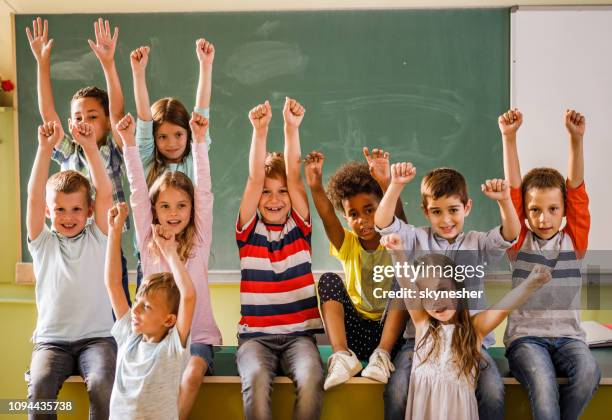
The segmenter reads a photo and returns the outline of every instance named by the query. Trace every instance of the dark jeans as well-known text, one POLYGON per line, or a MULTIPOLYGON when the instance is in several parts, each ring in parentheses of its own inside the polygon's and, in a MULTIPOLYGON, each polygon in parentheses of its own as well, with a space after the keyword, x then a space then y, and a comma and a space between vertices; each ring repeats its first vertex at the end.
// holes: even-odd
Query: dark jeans
POLYGON ((506 352, 511 372, 519 382, 525 386, 529 396, 533 418, 537 420, 550 419, 578 419, 597 389, 601 375, 599 368, 588 347, 584 342, 575 339, 563 338, 522 337, 512 342, 506 352), (556 377, 568 377, 568 385, 559 385, 556 377))
MULTIPOLYGON (((404 420, 405 412, 412 365, 413 352, 415 343, 414 339, 408 339, 394 359, 395 370, 391 375, 383 393, 384 402, 385 420, 404 420)), ((480 419, 493 420, 504 418, 504 387, 502 379, 495 362, 483 347, 482 352, 483 359, 481 363, 479 376, 476 391, 480 419)))
MULTIPOLYGON (((32 402, 43 399, 56 400, 64 381, 73 374, 78 374, 82 376, 86 385, 90 401, 90 419, 108 419, 110 398, 114 380, 117 348, 114 338, 110 337, 79 340, 73 342, 51 343, 37 343, 34 347, 29 371, 28 394, 28 400, 32 402)), ((57 419, 57 414, 36 414, 30 413, 28 419, 57 419)))
POLYGON ((248 420, 272 419, 271 398, 273 380, 280 367, 285 374, 292 379, 296 388, 296 397, 293 414, 293 419, 302 420, 319 419, 323 400, 323 368, 318 349, 314 338, 310 336, 272 335, 245 339, 239 339, 239 347, 236 355, 238 371, 241 377, 243 399, 244 417, 248 420))

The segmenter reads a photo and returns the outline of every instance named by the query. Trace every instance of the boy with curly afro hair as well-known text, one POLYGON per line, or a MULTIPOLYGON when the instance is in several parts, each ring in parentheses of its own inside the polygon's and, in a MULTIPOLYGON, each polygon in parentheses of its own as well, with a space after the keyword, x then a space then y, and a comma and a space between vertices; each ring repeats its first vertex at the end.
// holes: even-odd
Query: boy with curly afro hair
MULTIPOLYGON (((392 309, 383 317, 387 303, 376 291, 391 289, 393 277, 378 279, 373 275, 375 266, 391 265, 391 258, 380 244, 380 235, 374 230, 374 215, 381 199, 390 182, 389 153, 374 148, 371 153, 365 147, 363 151, 367 162, 350 162, 339 168, 330 178, 326 194, 322 181, 322 170, 325 156, 315 150, 305 158, 305 174, 317 211, 323 222, 326 234, 330 241, 330 253, 342 263, 344 274, 344 282, 336 273, 326 273, 321 276, 317 286, 325 328, 334 352, 328 360, 328 374, 324 384, 325 390, 348 381, 362 369, 360 360, 370 359, 368 365, 362 372, 362 376, 386 383, 393 368, 390 355, 398 342, 398 338, 406 323, 406 311, 401 309, 392 309), (346 220, 349 230, 343 226, 335 210, 346 220)), ((401 201, 397 200, 396 215, 400 218, 405 219, 401 201)))

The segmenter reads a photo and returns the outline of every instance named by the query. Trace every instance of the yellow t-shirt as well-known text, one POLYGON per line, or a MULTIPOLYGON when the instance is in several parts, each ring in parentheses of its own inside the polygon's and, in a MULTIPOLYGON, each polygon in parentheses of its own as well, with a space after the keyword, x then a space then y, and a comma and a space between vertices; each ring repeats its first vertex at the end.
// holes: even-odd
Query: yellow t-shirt
POLYGON ((393 260, 381 244, 375 251, 366 251, 361 245, 357 236, 354 232, 344 229, 345 235, 342 247, 338 251, 330 242, 330 254, 338 259, 342 264, 345 276, 345 285, 349 296, 357 311, 365 317, 372 320, 379 320, 382 316, 387 303, 387 299, 374 297, 374 289, 379 288, 386 291, 391 289, 393 277, 385 277, 379 274, 383 281, 374 281, 374 267, 391 265, 393 260))

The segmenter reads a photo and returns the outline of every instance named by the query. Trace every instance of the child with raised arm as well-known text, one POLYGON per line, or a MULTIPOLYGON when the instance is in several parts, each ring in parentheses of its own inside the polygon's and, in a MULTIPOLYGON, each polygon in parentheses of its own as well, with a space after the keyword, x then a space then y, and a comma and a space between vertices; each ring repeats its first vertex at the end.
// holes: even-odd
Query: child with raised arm
POLYGON ((301 167, 299 129, 305 110, 296 100, 286 98, 283 111, 285 139, 284 155, 276 152, 266 154, 266 142, 272 111, 268 101, 251 110, 249 116, 253 129, 249 160, 249 174, 240 207, 236 229, 236 238, 239 250, 241 270, 241 317, 238 327, 237 365, 241 378, 245 419, 271 419, 271 401, 272 383, 279 367, 292 379, 296 387, 296 396, 293 419, 318 419, 321 411, 323 392, 323 369, 314 334, 322 332, 322 323, 319 315, 313 275, 311 269, 311 222, 307 196, 300 174, 301 167))
POLYGON ((583 139, 586 125, 584 116, 574 110, 566 110, 564 117, 570 145, 567 181, 557 170, 550 168, 534 168, 522 178, 516 144, 516 134, 523 121, 522 113, 515 108, 500 116, 498 120, 503 142, 504 164, 505 175, 510 184, 513 203, 520 219, 521 229, 518 242, 511 248, 509 254, 513 268, 513 287, 519 287, 535 263, 547 265, 552 271, 553 281, 536 293, 529 305, 523 306, 509 317, 504 338, 504 342, 511 372, 527 389, 534 419, 548 419, 553 418, 576 419, 580 416, 597 389, 601 373, 585 341, 585 334, 580 325, 581 273, 582 260, 587 250, 590 224, 589 201, 584 182, 583 139), (568 377, 568 385, 559 386, 555 379, 559 377, 568 377), (566 224, 561 228, 564 215, 566 224))
MULTIPOLYGON (((121 139, 113 128, 124 113, 124 100, 114 58, 119 30, 116 26, 112 33, 108 20, 104 21, 100 18, 94 24, 95 41, 88 40, 89 45, 101 64, 105 76, 108 92, 93 86, 81 88, 73 95, 70 105, 70 119, 74 122, 86 122, 92 127, 95 139, 107 173, 112 183, 113 203, 124 202, 125 198, 122 181, 125 171, 123 163, 121 139)), ((51 80, 51 53, 54 41, 49 39, 48 22, 38 17, 33 23, 32 30, 25 28, 32 52, 37 62, 38 105, 40 114, 44 122, 60 121, 55 106, 51 80)), ((66 135, 54 148, 52 157, 60 166, 62 171, 69 170, 76 170, 91 181, 91 172, 83 148, 66 135)), ((127 263, 122 252, 122 283, 126 297, 130 303, 128 284, 127 263)), ((126 219, 125 230, 129 229, 129 220, 126 219)))
MULTIPOLYGON (((512 311, 528 300, 535 291, 551 279, 550 271, 542 266, 535 266, 521 286, 512 290, 495 305, 474 315, 470 314, 469 305, 461 293, 466 291, 463 282, 457 279, 457 266, 452 259, 442 254, 427 254, 414 259, 414 267, 422 267, 421 274, 414 276, 398 276, 399 283, 407 293, 405 304, 415 328, 415 347, 406 402, 405 419, 411 420, 452 418, 458 420, 475 420, 480 419, 475 386, 482 368, 483 353, 482 342, 512 311), (431 291, 441 293, 437 299, 430 298, 431 291)), ((393 254, 394 263, 408 264, 407 253, 399 233, 383 236, 381 241, 393 254)))
POLYGON ((121 275, 120 262, 121 230, 129 209, 125 203, 121 203, 109 210, 108 217, 109 238, 106 259, 105 283, 117 319, 111 331, 117 342, 118 350, 116 373, 110 404, 110 419, 133 419, 140 418, 173 420, 179 418, 179 390, 182 373, 189 357, 189 336, 195 306, 196 296, 192 281, 178 252, 178 243, 173 232, 168 228, 157 224, 152 229, 153 243, 170 268, 172 273, 165 272, 149 275, 144 281, 136 296, 134 304, 131 310, 125 297, 119 280, 121 275))
MULTIPOLYGON (((112 185, 97 147, 94 128, 85 122, 70 123, 71 134, 85 155, 91 172, 92 184, 78 172, 70 170, 57 173, 47 179, 54 147, 63 139, 64 133, 58 121, 42 123, 38 131, 39 144, 28 186, 27 221, 28 248, 32 256, 36 283, 37 324, 33 337, 34 346, 28 377, 28 400, 33 403, 47 399, 56 399, 64 380, 74 374, 80 374, 86 383, 90 402, 90 419, 107 419, 117 350, 110 331, 113 321, 110 302, 104 291, 103 268, 107 238, 107 225, 103 220, 112 203, 112 185), (44 223, 47 216, 51 222, 51 229, 44 223), (92 200, 92 186, 96 191, 96 199, 92 200)), ((29 419, 49 417, 31 410, 29 419)))
MULTIPOLYGON (((509 188, 505 181, 499 179, 487 180, 481 187, 484 194, 498 203, 502 224, 487 232, 463 231, 465 219, 470 213, 472 203, 468 196, 466 180, 458 171, 448 168, 437 168, 426 174, 421 183, 422 209, 431 226, 418 227, 405 223, 393 215, 402 189, 416 176, 416 170, 410 162, 402 162, 391 166, 392 180, 375 214, 376 230, 383 235, 396 233, 400 235, 410 261, 428 251, 439 252, 450 257, 459 265, 471 267, 473 275, 465 280, 465 288, 478 292, 481 297, 470 301, 473 312, 487 308, 484 293, 484 272, 476 270, 479 266, 483 266, 501 258, 517 238, 520 230, 518 218, 512 206, 509 188)), ((390 419, 403 418, 408 390, 414 340, 409 339, 415 334, 409 329, 406 334, 408 340, 394 360, 395 371, 391 375, 384 394, 385 404, 385 418, 390 419)), ((504 385, 495 363, 485 350, 482 354, 482 367, 477 384, 477 393, 480 417, 488 419, 502 419, 504 415, 504 385)), ((494 343, 493 333, 483 339, 483 344, 486 348, 494 343)))
MULTIPOLYGON (((405 308, 391 308, 384 318, 388 300, 380 295, 381 291, 390 291, 394 277, 377 278, 374 273, 376 267, 384 267, 391 264, 391 258, 380 242, 380 234, 374 230, 374 214, 390 182, 389 153, 379 149, 373 149, 371 155, 368 149, 363 149, 367 163, 352 162, 342 166, 330 178, 326 194, 322 181, 322 170, 325 157, 321 152, 314 151, 307 156, 305 164, 305 175, 318 213, 321 218, 330 243, 330 253, 342 263, 345 276, 344 282, 336 273, 326 273, 321 276, 317 286, 326 331, 332 346, 333 353, 328 362, 328 374, 324 384, 326 390, 347 381, 361 370, 361 360, 369 360, 368 366, 362 371, 362 376, 386 383, 392 370, 391 354, 405 325, 407 317, 405 308), (343 228, 335 210, 341 213, 351 230, 343 228)), ((405 220, 401 201, 397 200, 396 215, 405 220)))
POLYGON ((194 281, 197 299, 191 330, 192 334, 190 349, 191 356, 181 382, 179 398, 180 419, 187 418, 195 401, 205 373, 213 371, 213 353, 212 346, 221 344, 221 335, 213 315, 208 284, 208 266, 212 235, 213 200, 207 146, 205 140, 209 120, 193 112, 190 122, 191 134, 194 140, 191 146, 194 156, 194 183, 183 172, 165 172, 148 189, 134 134, 136 123, 128 113, 117 126, 125 144, 124 154, 131 191, 131 205, 134 215, 137 244, 145 277, 156 273, 169 271, 169 263, 154 244, 151 224, 159 224, 176 236, 178 255, 194 281))

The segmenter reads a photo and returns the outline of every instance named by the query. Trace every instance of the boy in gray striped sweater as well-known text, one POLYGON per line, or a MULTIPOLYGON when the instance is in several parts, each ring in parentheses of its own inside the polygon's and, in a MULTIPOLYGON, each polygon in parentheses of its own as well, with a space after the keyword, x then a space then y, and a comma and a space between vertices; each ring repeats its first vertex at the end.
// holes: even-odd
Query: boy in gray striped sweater
POLYGON ((509 252, 513 268, 513 288, 525 280, 537 263, 551 267, 553 279, 534 294, 526 304, 510 314, 504 338, 511 373, 527 388, 534 419, 578 419, 596 390, 600 379, 600 371, 585 341, 585 332, 580 328, 581 270, 582 260, 587 250, 590 221, 587 195, 584 182, 583 139, 585 128, 585 117, 573 110, 566 110, 565 125, 569 134, 570 146, 567 181, 557 170, 550 168, 534 168, 522 180, 516 144, 516 133, 522 122, 522 114, 515 107, 499 117, 499 125, 503 141, 505 179, 510 183, 512 200, 521 223, 519 239, 509 252), (558 386, 556 377, 568 377, 568 385, 558 386), (561 228, 564 215, 567 223, 561 228))

